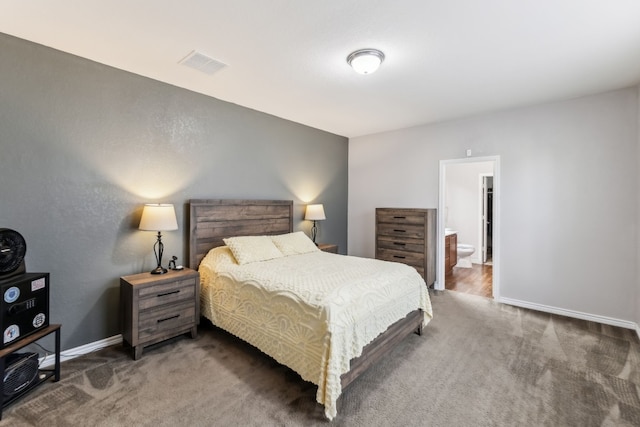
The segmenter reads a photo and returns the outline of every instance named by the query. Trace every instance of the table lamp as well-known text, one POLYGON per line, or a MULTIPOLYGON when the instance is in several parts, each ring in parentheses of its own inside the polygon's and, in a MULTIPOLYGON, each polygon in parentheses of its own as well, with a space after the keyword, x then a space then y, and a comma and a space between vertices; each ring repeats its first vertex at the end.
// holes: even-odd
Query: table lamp
POLYGON ((316 243, 317 227, 316 222, 321 220, 325 220, 326 218, 323 206, 322 204, 312 204, 306 206, 305 220, 313 221, 313 225, 311 231, 312 242, 316 243))
POLYGON ((149 273, 153 274, 164 274, 168 270, 162 267, 163 245, 161 238, 161 231, 177 230, 178 229, 175 211, 173 204, 146 204, 143 209, 139 227, 140 230, 151 231, 157 231, 157 240, 154 245, 154 252, 158 266, 149 273))

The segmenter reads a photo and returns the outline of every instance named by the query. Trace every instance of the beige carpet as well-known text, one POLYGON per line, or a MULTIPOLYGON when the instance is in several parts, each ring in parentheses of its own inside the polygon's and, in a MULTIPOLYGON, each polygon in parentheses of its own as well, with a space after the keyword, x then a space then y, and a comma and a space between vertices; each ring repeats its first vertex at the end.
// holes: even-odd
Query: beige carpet
POLYGON ((63 363, 62 382, 45 384, 5 410, 0 426, 263 426, 267 425, 410 426, 640 426, 640 347, 635 332, 498 304, 483 298, 445 291, 432 295, 435 317, 422 336, 413 335, 350 386, 344 393, 338 408, 338 416, 331 424, 323 418, 323 408, 315 402, 315 387, 246 344, 210 326, 202 326, 196 341, 184 336, 146 350, 140 361, 133 361, 120 345, 63 363))

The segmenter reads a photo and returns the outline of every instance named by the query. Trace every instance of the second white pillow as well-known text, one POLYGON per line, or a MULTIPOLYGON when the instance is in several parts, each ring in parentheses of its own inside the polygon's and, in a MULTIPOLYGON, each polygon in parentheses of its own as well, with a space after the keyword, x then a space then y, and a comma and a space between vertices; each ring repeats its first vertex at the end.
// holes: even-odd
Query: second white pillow
POLYGON ((301 231, 286 234, 271 236, 271 239, 275 245, 280 251, 285 256, 319 251, 319 249, 313 241, 301 231))

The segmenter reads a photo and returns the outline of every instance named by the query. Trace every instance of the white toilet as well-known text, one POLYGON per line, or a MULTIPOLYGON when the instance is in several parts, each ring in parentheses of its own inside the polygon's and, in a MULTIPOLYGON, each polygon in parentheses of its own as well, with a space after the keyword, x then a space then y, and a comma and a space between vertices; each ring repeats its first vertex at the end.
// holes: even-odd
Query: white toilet
POLYGON ((467 268, 471 268, 472 264, 470 258, 470 257, 475 251, 474 245, 459 243, 461 244, 457 244, 457 262, 456 267, 467 268))

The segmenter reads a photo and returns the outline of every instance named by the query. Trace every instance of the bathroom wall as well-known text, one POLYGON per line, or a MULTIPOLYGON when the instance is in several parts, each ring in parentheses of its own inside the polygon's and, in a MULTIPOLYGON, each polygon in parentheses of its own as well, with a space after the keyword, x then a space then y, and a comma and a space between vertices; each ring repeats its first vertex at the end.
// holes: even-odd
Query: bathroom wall
POLYGON ((474 157, 500 156, 501 219, 500 240, 501 256, 499 271, 502 297, 576 314, 585 313, 601 319, 631 322, 636 320, 638 279, 638 237, 640 184, 638 180, 638 87, 628 88, 565 101, 531 106, 350 139, 349 146, 349 254, 374 257, 375 208, 381 206, 438 208, 439 161, 464 158, 466 149, 472 149, 474 157))
POLYGON ((482 193, 480 185, 480 174, 493 174, 493 162, 471 162, 469 163, 460 163, 446 164, 445 169, 445 226, 457 230, 458 243, 471 244, 476 248, 475 252, 470 258, 473 263, 481 263, 481 235, 482 193))

